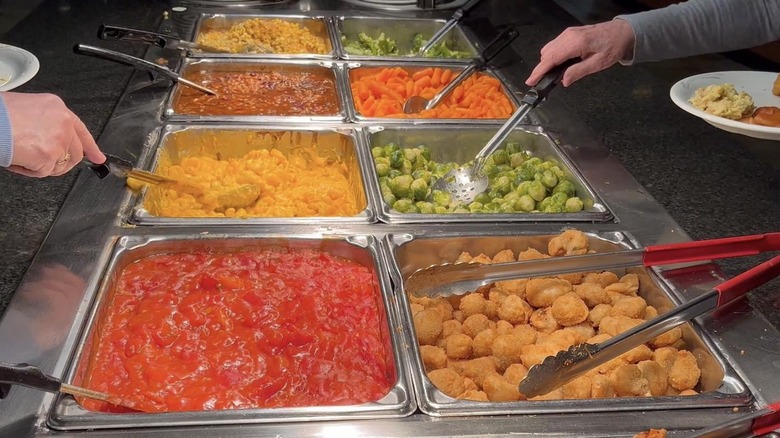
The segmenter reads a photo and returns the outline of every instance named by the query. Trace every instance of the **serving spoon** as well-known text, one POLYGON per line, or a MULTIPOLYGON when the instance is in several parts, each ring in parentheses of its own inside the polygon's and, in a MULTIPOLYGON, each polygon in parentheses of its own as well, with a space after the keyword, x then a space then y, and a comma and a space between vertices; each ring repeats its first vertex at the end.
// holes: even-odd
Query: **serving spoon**
POLYGON ((74 46, 73 51, 78 54, 91 56, 123 64, 156 72, 168 77, 179 84, 193 88, 207 94, 217 96, 216 91, 182 77, 178 74, 168 68, 143 59, 139 58, 123 53, 97 47, 80 44, 74 46))
POLYGON ((471 10, 480 0, 471 0, 469 3, 458 9, 446 23, 419 49, 418 56, 422 56, 436 44, 453 28, 460 22, 467 12, 471 10))
POLYGON ((486 65, 520 34, 513 28, 508 28, 497 37, 483 50, 481 54, 474 58, 464 70, 463 70, 430 100, 420 96, 410 96, 405 103, 403 107, 404 113, 408 114, 419 113, 420 111, 434 108, 438 103, 473 73, 478 70, 484 69, 486 65))
POLYGON ((476 156, 472 166, 465 165, 451 171, 435 181, 431 187, 432 191, 437 190, 449 193, 453 199, 463 204, 469 204, 480 194, 487 190, 489 183, 489 178, 482 171, 487 159, 494 151, 498 149, 514 128, 527 116, 530 111, 541 103, 549 93, 561 80, 566 69, 570 66, 580 61, 579 57, 567 61, 555 67, 543 76, 541 80, 524 95, 519 106, 513 115, 499 129, 476 156))

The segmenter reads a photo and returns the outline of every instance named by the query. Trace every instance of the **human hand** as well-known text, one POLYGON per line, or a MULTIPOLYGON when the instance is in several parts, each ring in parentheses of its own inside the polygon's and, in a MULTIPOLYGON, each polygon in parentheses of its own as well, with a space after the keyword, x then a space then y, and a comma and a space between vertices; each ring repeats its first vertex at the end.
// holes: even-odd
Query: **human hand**
POLYGON ((538 82, 542 76, 556 66, 571 58, 580 57, 582 61, 568 68, 565 72, 561 84, 566 87, 578 80, 588 75, 605 69, 630 56, 633 50, 635 36, 632 28, 629 23, 621 19, 595 24, 568 28, 541 49, 540 61, 526 81, 526 85, 533 86, 538 82))
POLYGON ((24 175, 34 177, 56 176, 64 174, 78 164, 85 155, 91 161, 98 164, 103 163, 106 159, 83 122, 72 112, 68 109, 62 99, 55 95, 5 92, 2 96, 8 111, 13 137, 13 157, 8 170, 24 175))

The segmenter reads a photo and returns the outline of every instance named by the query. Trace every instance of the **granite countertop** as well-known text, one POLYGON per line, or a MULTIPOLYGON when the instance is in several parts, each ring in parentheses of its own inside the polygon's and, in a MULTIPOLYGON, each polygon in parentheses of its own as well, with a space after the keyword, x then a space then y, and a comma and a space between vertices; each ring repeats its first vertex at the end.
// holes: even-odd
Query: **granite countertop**
MULTIPOLYGON (((615 67, 588 78, 555 95, 590 128, 593 136, 609 149, 694 240, 780 230, 780 143, 754 140, 720 131, 678 109, 667 96, 670 86, 679 79, 705 71, 749 69, 717 54, 688 59, 633 67, 615 67)), ((75 43, 94 44, 141 56, 143 46, 97 41, 95 33, 101 23, 156 30, 164 13, 174 2, 146 0, 126 2, 47 0, 5 35, 0 36, 0 42, 22 47, 39 57, 41 69, 35 78, 15 91, 56 93, 85 123, 95 137, 99 136, 131 75, 131 68, 73 54, 72 47, 75 43)), ((0 170, 0 243, 5 250, 0 253, 0 310, 4 309, 40 246, 78 174, 77 169, 59 178, 31 179, 0 170)), ((479 8, 482 21, 474 25, 515 25, 522 35, 512 46, 523 60, 524 75, 534 66, 540 48, 567 26, 578 24, 566 12, 547 1, 493 0, 479 8)), ((751 300, 776 327, 780 327, 780 285, 777 280, 751 294, 751 300)), ((725 275, 734 275, 768 257, 764 256, 721 262, 725 275)))

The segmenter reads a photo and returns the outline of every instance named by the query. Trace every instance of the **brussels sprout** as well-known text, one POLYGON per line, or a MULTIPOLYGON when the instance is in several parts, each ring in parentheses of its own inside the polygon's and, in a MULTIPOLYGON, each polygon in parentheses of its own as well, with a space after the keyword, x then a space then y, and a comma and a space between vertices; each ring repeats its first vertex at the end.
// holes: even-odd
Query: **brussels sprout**
POLYGON ((472 201, 468 206, 469 211, 473 213, 480 213, 483 208, 484 204, 480 203, 482 202, 472 201))
POLYGON ((402 150, 403 152, 403 157, 411 162, 414 162, 419 152, 414 149, 410 148, 406 148, 402 150))
POLYGON ((432 200, 436 205, 445 207, 449 206, 452 202, 452 197, 449 192, 437 190, 433 190, 432 195, 432 200))
POLYGON ((551 195, 552 203, 563 206, 566 202, 568 198, 568 196, 564 193, 558 192, 560 193, 555 193, 551 195))
POLYGON ((389 174, 391 170, 390 166, 388 164, 380 163, 375 165, 377 166, 376 167, 377 175, 381 177, 387 177, 389 174))
POLYGON ((420 213, 427 214, 434 214, 435 212, 435 207, 432 203, 428 202, 421 201, 414 204, 419 209, 420 213))
POLYGON ((461 214, 466 214, 471 213, 470 210, 469 210, 463 206, 460 205, 458 206, 452 210, 452 213, 461 214))
POLYGON ((485 165, 495 165, 498 163, 496 163, 493 155, 491 153, 485 160, 485 165))
POLYGON ((506 151, 510 156, 513 154, 522 152, 522 148, 519 142, 506 142, 504 148, 506 151))
POLYGON ((552 198, 548 196, 538 203, 537 208, 537 209, 541 211, 545 211, 547 207, 553 204, 552 202, 552 198))
POLYGON ((384 151, 384 156, 389 158, 391 154, 396 151, 399 151, 400 149, 398 145, 394 143, 388 143, 383 147, 384 151))
POLYGON ((547 195, 547 190, 543 184, 539 181, 532 181, 528 187, 528 193, 534 200, 539 201, 543 200, 547 195))
POLYGON ((479 194, 474 198, 474 202, 478 202, 484 205, 485 204, 492 202, 492 199, 488 193, 484 192, 483 192, 479 194))
POLYGON ((533 181, 541 181, 543 177, 543 172, 535 172, 533 176, 533 181))
POLYGON ((558 204, 557 204, 552 203, 542 210, 545 213, 563 213, 564 211, 564 207, 558 204))
POLYGON ((414 179, 409 175, 402 175, 392 179, 388 182, 388 186, 391 190, 394 195, 398 198, 412 198, 411 186, 414 179))
POLYGON ((523 168, 534 169, 534 168, 542 163, 541 159, 537 157, 532 157, 525 161, 522 166, 523 168))
POLYGON ((502 149, 497 151, 492 154, 493 162, 498 165, 505 164, 507 164, 509 161, 508 155, 506 150, 502 149))
POLYGON ((411 175, 411 174, 413 170, 412 163, 407 159, 403 159, 402 162, 401 167, 400 165, 399 169, 404 175, 411 175))
POLYGON ((502 197, 511 191, 511 181, 507 176, 502 176, 493 181, 491 185, 492 189, 500 193, 502 197))
POLYGON ((527 158, 526 154, 522 153, 514 153, 509 156, 509 164, 514 168, 520 167, 525 161, 527 158))
POLYGON ((424 157, 420 155, 421 156, 417 156, 415 160, 413 161, 412 166, 413 170, 427 170, 428 166, 428 162, 424 157))
POLYGON ((493 178, 497 176, 499 172, 499 171, 496 165, 492 164, 485 164, 482 169, 482 172, 489 178, 493 178))
POLYGON ((389 186, 389 179, 385 178, 384 179, 380 179, 380 190, 383 196, 389 193, 391 195, 392 191, 389 186))
POLYGON ((500 174, 505 174, 510 171, 514 170, 512 167, 507 164, 497 164, 496 166, 500 174))
POLYGON ((490 198, 490 202, 492 202, 496 199, 501 198, 503 197, 503 193, 502 193, 497 190, 493 188, 491 188, 487 193, 490 198))
POLYGON ((526 195, 528 194, 528 190, 532 182, 528 181, 523 181, 516 187, 515 192, 521 196, 526 195))
POLYGON ((395 203, 396 203, 397 199, 391 192, 383 196, 383 201, 388 205, 392 207, 395 203))
POLYGON ((526 194, 520 197, 517 202, 513 204, 515 210, 520 211, 529 212, 535 209, 535 200, 530 196, 526 194))
POLYGON ((420 151, 420 155, 424 157, 426 160, 430 161, 431 157, 431 155, 430 148, 427 146, 422 144, 417 146, 417 149, 421 150, 420 151))
POLYGON ((372 157, 376 159, 376 158, 385 157, 385 151, 383 147, 378 146, 371 148, 372 157))
POLYGON ((400 170, 396 169, 391 169, 390 173, 388 174, 388 178, 391 179, 393 179, 397 177, 402 175, 402 173, 400 170))
POLYGON ((566 176, 565 172, 559 167, 557 166, 553 166, 548 170, 552 171, 559 180, 564 179, 566 176))
POLYGON ((386 156, 389 158, 390 165, 394 168, 398 168, 402 165, 403 161, 403 153, 399 150, 395 150, 390 153, 390 154, 386 156))
POLYGON ((528 169, 524 167, 521 167, 517 172, 517 177, 516 179, 523 181, 530 181, 534 180, 534 175, 531 169, 528 169))
POLYGON ((584 207, 583 203, 581 199, 577 197, 572 197, 567 199, 565 203, 564 208, 566 212, 577 212, 582 211, 584 207))
POLYGON ((421 169, 420 170, 416 170, 412 173, 412 177, 415 179, 422 179, 429 183, 431 182, 431 178, 432 174, 430 171, 421 169))
POLYGON ((438 178, 441 178, 451 170, 448 166, 447 164, 438 163, 436 163, 432 170, 432 174, 438 178))
POLYGON ((390 162, 389 158, 385 157, 378 157, 374 159, 374 163, 377 164, 385 164, 389 166, 390 166, 390 162))
POLYGON ((412 197, 416 200, 419 201, 425 200, 428 194, 428 185, 426 181, 422 179, 415 179, 411 184, 410 188, 412 193, 412 197))
POLYGON ((544 171, 542 175, 541 182, 548 188, 552 188, 556 186, 558 182, 558 179, 552 171, 548 169, 544 171))
POLYGON ((501 203, 499 209, 499 213, 513 213, 516 211, 515 210, 512 203, 510 202, 506 202, 508 203, 501 203))
POLYGON ((449 213, 449 211, 446 207, 438 205, 435 205, 434 208, 435 214, 445 214, 449 213))
POLYGON ((483 211, 487 213, 498 213, 501 205, 495 202, 491 202, 489 203, 484 205, 483 207, 483 211))
POLYGON ((410 199, 399 199, 392 205, 392 209, 396 210, 402 213, 410 212, 409 209, 416 209, 413 203, 410 199))
POLYGON ((379 177, 378 179, 380 186, 385 185, 385 187, 390 179, 390 178, 386 176, 382 177, 379 177))
POLYGON ((564 193, 570 197, 574 196, 576 191, 574 186, 569 180, 563 179, 558 181, 558 183, 553 190, 553 193, 564 193))
POLYGON ((543 170, 548 170, 554 166, 555 164, 551 161, 548 160, 541 163, 540 166, 543 170))

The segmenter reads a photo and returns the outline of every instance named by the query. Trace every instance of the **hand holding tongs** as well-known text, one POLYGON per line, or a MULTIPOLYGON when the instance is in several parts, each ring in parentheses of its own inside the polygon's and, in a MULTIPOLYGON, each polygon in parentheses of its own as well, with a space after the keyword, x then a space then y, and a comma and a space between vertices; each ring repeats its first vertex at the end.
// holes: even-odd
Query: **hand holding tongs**
POLYGON ((149 31, 117 26, 102 24, 98 30, 98 38, 104 40, 115 40, 152 45, 162 48, 179 50, 185 52, 195 50, 206 52, 228 53, 228 51, 213 47, 193 42, 180 39, 172 36, 149 31))
POLYGON ((780 250, 780 232, 651 246, 623 251, 494 264, 463 263, 434 265, 417 271, 404 281, 404 288, 406 292, 418 297, 436 297, 463 294, 494 282, 522 278, 537 277, 615 268, 664 265, 753 255, 767 251, 780 250))
MULTIPOLYGON (((520 384, 520 392, 529 397, 545 394, 598 366, 700 315, 738 299, 748 292, 780 275, 780 255, 761 264, 717 286, 713 290, 683 304, 668 312, 620 334, 600 344, 582 343, 547 358, 539 364, 530 368, 527 376, 520 384)), ((645 266, 675 263, 689 261, 751 255, 760 252, 780 249, 780 233, 769 234, 668 245, 659 252, 648 252, 645 266), (712 242, 721 242, 713 246, 712 242)))
POLYGON ((196 83, 182 77, 178 74, 168 68, 140 58, 123 53, 92 46, 77 44, 73 49, 75 53, 85 55, 92 56, 131 66, 148 70, 162 74, 182 85, 190 87, 211 95, 218 95, 215 91, 202 85, 196 83))

